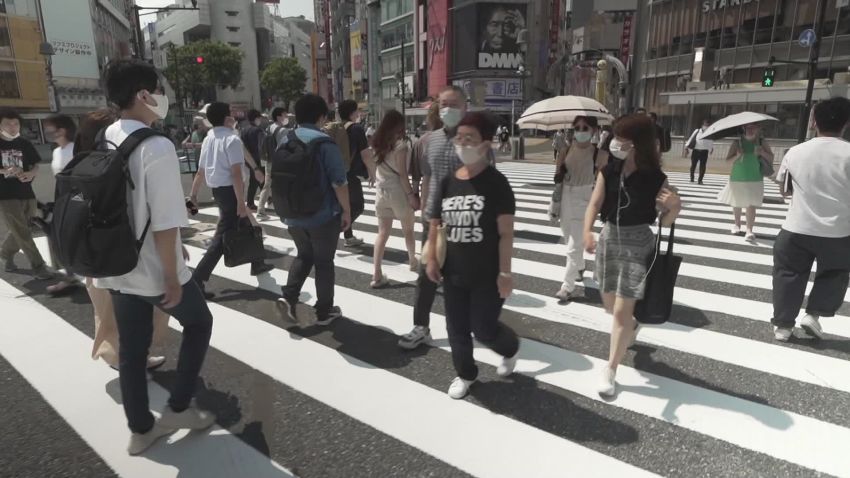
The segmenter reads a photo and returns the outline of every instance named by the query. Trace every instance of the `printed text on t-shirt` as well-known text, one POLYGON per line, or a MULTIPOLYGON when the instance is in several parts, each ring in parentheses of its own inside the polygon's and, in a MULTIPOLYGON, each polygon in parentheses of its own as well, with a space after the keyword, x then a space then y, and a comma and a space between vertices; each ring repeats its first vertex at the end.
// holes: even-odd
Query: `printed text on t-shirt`
POLYGON ((477 195, 467 195, 465 196, 456 196, 443 199, 442 204, 442 219, 447 228, 447 241, 457 243, 481 243, 484 238, 483 230, 480 224, 486 197, 477 195))

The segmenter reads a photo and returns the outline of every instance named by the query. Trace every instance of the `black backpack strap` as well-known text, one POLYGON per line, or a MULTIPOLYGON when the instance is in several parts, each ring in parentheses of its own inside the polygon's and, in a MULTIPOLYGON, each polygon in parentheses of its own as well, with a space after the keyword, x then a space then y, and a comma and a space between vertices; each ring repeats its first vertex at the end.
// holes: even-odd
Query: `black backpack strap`
MULTIPOLYGON (((136 148, 145 140, 151 137, 158 136, 167 138, 166 135, 151 128, 142 128, 131 133, 116 149, 124 160, 124 172, 131 189, 135 189, 135 185, 132 180, 128 167, 129 161, 129 157, 136 148)), ((151 223, 150 216, 147 221, 140 237, 136 242, 136 250, 140 252, 151 223)))

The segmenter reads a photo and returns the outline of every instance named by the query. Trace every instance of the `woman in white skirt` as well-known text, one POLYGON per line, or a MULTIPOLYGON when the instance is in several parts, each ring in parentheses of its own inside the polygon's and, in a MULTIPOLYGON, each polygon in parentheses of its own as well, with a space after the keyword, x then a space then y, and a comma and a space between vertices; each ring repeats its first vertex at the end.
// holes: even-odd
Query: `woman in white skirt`
POLYGON ((574 141, 558 157, 556 164, 555 187, 561 189, 561 199, 557 213, 566 246, 565 278, 560 289, 555 296, 564 301, 575 298, 576 282, 582 282, 585 267, 583 230, 585 213, 592 193, 596 170, 608 163, 608 152, 599 151, 591 141, 598 130, 597 118, 580 116, 573 121, 574 141))
POLYGON ((734 161, 728 182, 718 195, 718 200, 732 207, 734 215, 734 226, 730 232, 734 235, 742 235, 741 224, 742 209, 746 208, 746 227, 745 240, 754 241, 756 236, 753 231, 756 214, 756 208, 762 205, 764 193, 764 186, 759 157, 762 157, 772 163, 774 156, 770 147, 760 134, 760 128, 758 124, 748 124, 743 127, 744 133, 743 137, 736 139, 730 147, 727 157, 727 161, 734 161))

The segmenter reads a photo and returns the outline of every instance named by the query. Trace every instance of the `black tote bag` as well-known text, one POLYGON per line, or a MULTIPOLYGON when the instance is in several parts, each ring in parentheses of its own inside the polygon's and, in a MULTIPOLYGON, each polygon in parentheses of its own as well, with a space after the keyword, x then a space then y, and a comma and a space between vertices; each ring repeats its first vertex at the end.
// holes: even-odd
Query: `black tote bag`
POLYGON ((656 243, 657 256, 653 264, 650 256, 651 267, 646 278, 644 299, 637 301, 634 314, 637 321, 642 324, 661 324, 669 320, 672 310, 675 285, 682 261, 682 257, 673 254, 674 235, 675 225, 671 225, 668 238, 667 251, 662 254, 661 249, 662 234, 660 223, 656 243))
POLYGON ((265 250, 263 246, 263 239, 262 228, 258 226, 254 226, 248 218, 240 218, 236 228, 225 232, 223 236, 223 254, 226 267, 235 267, 244 264, 265 260, 265 250))

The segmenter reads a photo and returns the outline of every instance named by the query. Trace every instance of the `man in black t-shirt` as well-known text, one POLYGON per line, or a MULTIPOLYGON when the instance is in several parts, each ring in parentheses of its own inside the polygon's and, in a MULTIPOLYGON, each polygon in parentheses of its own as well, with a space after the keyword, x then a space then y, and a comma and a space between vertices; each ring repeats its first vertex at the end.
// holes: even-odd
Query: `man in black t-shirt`
POLYGON ((339 104, 338 109, 340 120, 344 123, 348 135, 351 158, 352 158, 347 174, 350 202, 351 206, 352 226, 344 231, 344 246, 349 247, 356 247, 363 244, 362 240, 354 236, 353 229, 353 224, 366 207, 362 187, 362 180, 373 178, 371 161, 372 157, 365 131, 359 121, 358 104, 353 100, 344 100, 339 104))
POLYGON ((4 263, 4 271, 11 272, 18 270, 13 258, 19 250, 23 250, 31 265, 34 274, 37 279, 46 280, 52 277, 34 242, 30 228, 30 221, 36 214, 37 204, 31 183, 37 174, 40 157, 32 144, 24 138, 20 137, 20 129, 21 117, 13 110, 3 110, 0 114, 0 194, 0 213, 9 231, 0 248, 0 258, 4 263))
MULTIPOLYGON (((264 133, 263 129, 259 126, 262 120, 262 114, 258 111, 253 109, 248 111, 247 118, 249 122, 249 126, 243 129, 241 133, 241 139, 246 148, 257 166, 260 166, 260 148, 263 142, 264 133)), ((258 190, 262 184, 255 176, 254 171, 251 171, 247 193, 247 205, 249 209, 256 211, 255 198, 258 190)))

